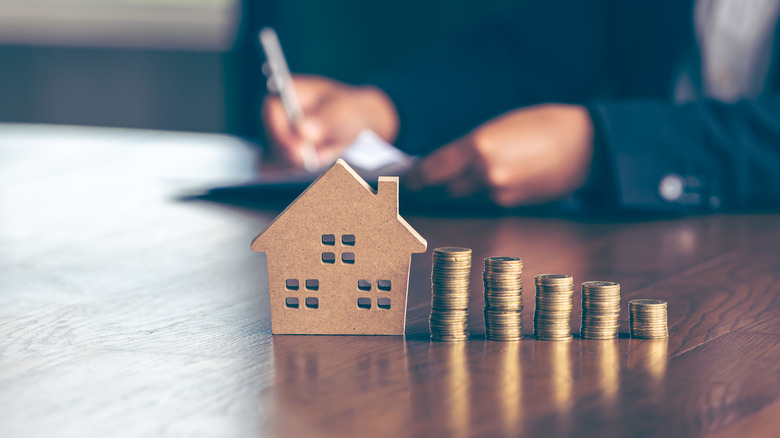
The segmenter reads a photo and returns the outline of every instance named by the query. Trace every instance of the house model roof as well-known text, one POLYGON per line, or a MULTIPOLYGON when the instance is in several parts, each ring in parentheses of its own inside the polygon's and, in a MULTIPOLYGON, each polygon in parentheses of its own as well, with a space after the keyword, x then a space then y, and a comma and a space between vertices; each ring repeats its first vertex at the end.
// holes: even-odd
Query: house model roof
POLYGON ((290 237, 308 227, 302 221, 303 217, 311 220, 330 221, 339 220, 346 213, 367 223, 395 219, 406 233, 396 235, 401 241, 395 244, 401 244, 413 252, 425 252, 428 242, 398 214, 398 177, 379 177, 376 192, 344 160, 338 159, 331 168, 318 178, 281 213, 272 221, 268 228, 254 239, 251 245, 253 251, 265 252, 275 247, 279 239, 286 235, 290 237))

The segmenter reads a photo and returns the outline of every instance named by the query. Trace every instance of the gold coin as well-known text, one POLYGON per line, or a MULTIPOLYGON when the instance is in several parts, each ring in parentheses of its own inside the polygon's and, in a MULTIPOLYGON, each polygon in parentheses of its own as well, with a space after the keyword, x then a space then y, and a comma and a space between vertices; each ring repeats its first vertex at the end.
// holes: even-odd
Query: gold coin
POLYGON ((467 248, 449 247, 433 249, 433 262, 431 276, 431 313, 429 317, 429 324, 432 341, 460 341, 468 339, 468 311, 471 298, 470 289, 471 257, 471 250, 467 248))
POLYGON ((522 259, 514 257, 506 257, 500 256, 485 258, 483 275, 484 293, 484 318, 486 339, 497 341, 519 341, 522 337, 522 259))
POLYGON ((667 306, 667 302, 662 300, 654 299, 636 299, 628 301, 629 306, 647 306, 654 307, 659 306, 663 307, 667 306))

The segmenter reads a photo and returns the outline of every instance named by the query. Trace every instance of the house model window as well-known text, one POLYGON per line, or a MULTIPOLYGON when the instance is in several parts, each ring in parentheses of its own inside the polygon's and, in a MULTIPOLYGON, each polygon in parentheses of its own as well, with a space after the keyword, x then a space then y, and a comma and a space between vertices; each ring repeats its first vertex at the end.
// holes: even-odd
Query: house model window
POLYGON ((371 298, 367 297, 361 297, 357 299, 357 304, 358 308, 365 309, 367 310, 371 308, 371 298))
POLYGON ((321 256, 322 256, 322 262, 331 264, 335 263, 335 259, 336 259, 335 253, 331 252, 323 252, 321 256))
POLYGON ((308 297, 305 299, 305 303, 307 308, 316 309, 319 307, 319 302, 318 298, 314 297, 308 297))
POLYGON ((266 253, 273 334, 284 334, 404 335, 411 254, 425 252, 428 243, 398 214, 398 177, 380 177, 375 191, 342 160, 338 160, 333 166, 313 183, 252 242, 252 250, 266 253))

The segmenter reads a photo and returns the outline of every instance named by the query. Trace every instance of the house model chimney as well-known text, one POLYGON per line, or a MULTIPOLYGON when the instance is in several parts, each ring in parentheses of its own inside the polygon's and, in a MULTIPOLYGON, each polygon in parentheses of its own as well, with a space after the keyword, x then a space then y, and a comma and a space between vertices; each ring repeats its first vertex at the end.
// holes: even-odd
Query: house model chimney
POLYGON ((399 178, 396 176, 381 176, 378 178, 377 191, 377 196, 380 206, 391 209, 390 213, 396 215, 398 214, 399 184, 399 178))

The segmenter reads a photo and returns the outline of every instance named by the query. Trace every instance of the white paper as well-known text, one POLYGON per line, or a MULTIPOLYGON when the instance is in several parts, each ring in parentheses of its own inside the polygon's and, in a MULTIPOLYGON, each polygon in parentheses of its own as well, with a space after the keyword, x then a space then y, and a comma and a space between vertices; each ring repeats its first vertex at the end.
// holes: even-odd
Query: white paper
POLYGON ((351 145, 344 150, 342 157, 346 162, 352 166, 369 171, 373 171, 391 165, 399 164, 402 165, 410 165, 414 159, 410 156, 386 142, 371 130, 363 130, 358 135, 351 145))

